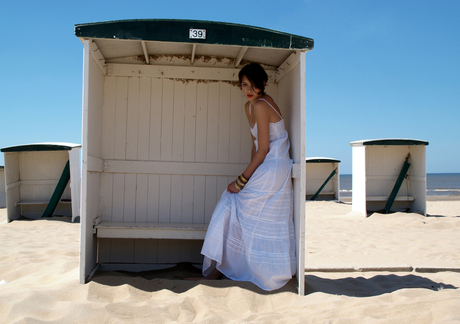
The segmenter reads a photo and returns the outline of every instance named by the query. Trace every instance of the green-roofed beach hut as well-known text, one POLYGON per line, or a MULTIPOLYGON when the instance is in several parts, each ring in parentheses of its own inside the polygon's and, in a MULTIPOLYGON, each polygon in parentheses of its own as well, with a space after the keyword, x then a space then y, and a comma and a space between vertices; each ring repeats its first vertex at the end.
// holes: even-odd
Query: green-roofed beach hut
POLYGON ((73 222, 80 214, 80 144, 53 142, 48 143, 35 143, 5 147, 0 150, 4 153, 7 218, 9 222, 21 218, 21 216, 36 219, 46 216, 59 215, 72 217, 73 222))
POLYGON ((255 62, 262 64, 270 77, 266 91, 276 100, 284 115, 291 142, 291 156, 294 161, 292 176, 295 194, 294 205, 299 293, 304 294, 305 125, 305 53, 313 49, 313 39, 252 26, 209 21, 149 19, 100 22, 75 25, 75 35, 83 42, 83 120, 81 242, 80 283, 87 282, 96 269, 141 271, 169 267, 181 262, 202 263, 201 248, 206 229, 217 201, 229 182, 243 171, 250 159, 251 139, 243 107, 244 103, 238 81, 238 72, 246 63, 255 62))
POLYGON ((306 200, 329 200, 340 201, 340 169, 339 171, 340 160, 326 157, 307 157, 306 160, 306 200))
POLYGON ((351 142, 352 150, 352 210, 366 216, 370 213, 380 211, 387 213, 391 211, 409 211, 416 212, 426 215, 426 146, 430 143, 426 141, 411 139, 392 139, 382 139, 366 140, 351 142))

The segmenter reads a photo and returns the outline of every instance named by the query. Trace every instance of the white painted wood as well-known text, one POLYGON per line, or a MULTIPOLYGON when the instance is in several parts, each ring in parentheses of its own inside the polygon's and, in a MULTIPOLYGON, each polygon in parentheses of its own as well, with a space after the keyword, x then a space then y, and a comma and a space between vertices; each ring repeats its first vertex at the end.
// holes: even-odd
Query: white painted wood
POLYGON ((352 198, 352 210, 360 213, 367 217, 367 211, 375 211, 383 209, 392 191, 408 153, 410 154, 409 163, 411 164, 407 175, 400 188, 393 205, 392 210, 403 210, 408 209, 426 215, 426 166, 425 145, 366 145, 362 142, 352 142, 353 163, 352 198))
POLYGON ((162 162, 148 161, 104 160, 104 172, 111 173, 118 173, 155 174, 164 174, 203 175, 226 176, 237 176, 243 172, 247 165, 243 163, 203 163, 181 162, 162 162))
POLYGON ((141 43, 144 55, 145 60, 148 65, 150 63, 149 54, 146 44, 146 42, 145 41, 141 41, 141 43))
POLYGON ((336 170, 336 172, 332 178, 328 182, 322 190, 317 198, 318 199, 340 200, 340 184, 339 180, 340 176, 339 169, 339 162, 332 162, 326 161, 324 162, 306 163, 306 199, 309 200, 319 189, 334 170, 336 170), (327 196, 329 197, 322 197, 327 196))
POLYGON ((97 249, 96 241, 93 234, 93 219, 98 216, 99 209, 100 183, 101 174, 88 171, 88 155, 99 159, 101 156, 101 146, 102 136, 101 132, 104 88, 104 76, 93 59, 90 54, 90 40, 84 41, 83 58, 83 83, 82 106, 83 124, 82 131, 82 162, 81 193, 82 191, 80 214, 81 219, 80 232, 80 260, 79 283, 85 283, 87 278, 96 266, 97 262, 97 249))
MULTIPOLYGON (((298 291, 300 295, 304 295, 305 291, 305 281, 304 277, 305 261, 305 157, 305 117, 306 119, 305 110, 306 105, 305 90, 305 53, 301 53, 295 56, 290 55, 289 62, 282 63, 283 70, 287 70, 287 66, 295 66, 283 77, 278 79, 278 106, 282 107, 283 115, 290 138, 291 146, 290 154, 292 159, 295 164, 299 164, 300 178, 293 178, 294 204, 294 220, 296 244, 296 248, 297 268, 296 275, 298 283, 298 291)), ((296 177, 299 174, 296 169, 296 177)))
POLYGON ((80 164, 81 159, 80 154, 81 148, 75 148, 69 151, 70 175, 70 183, 72 206, 72 222, 74 222, 76 218, 80 216, 80 208, 81 188, 80 183, 81 185, 81 162, 80 164))
POLYGON ((154 223, 120 222, 103 222, 94 227, 97 229, 97 236, 100 238, 128 238, 151 239, 174 239, 197 240, 203 240, 206 234, 207 224, 179 223, 154 223))
POLYGON ((238 55, 235 60, 235 67, 236 69, 239 65, 244 56, 244 55, 248 49, 248 47, 245 46, 241 47, 241 48, 238 54, 238 55))
POLYGON ((365 146, 357 146, 352 149, 352 211, 360 213, 364 216, 367 216, 366 203, 366 171, 365 146))
POLYGON ((176 79, 199 80, 228 81, 238 81, 238 69, 228 68, 197 67, 191 66, 184 66, 180 67, 176 66, 156 65, 145 65, 123 64, 115 64, 111 63, 107 65, 107 75, 113 76, 132 77, 146 77, 155 78, 176 79))
POLYGON ((105 75, 106 73, 106 64, 105 59, 102 54, 97 45, 95 41, 91 41, 89 45, 90 49, 89 52, 93 60, 96 64, 101 73, 105 75))

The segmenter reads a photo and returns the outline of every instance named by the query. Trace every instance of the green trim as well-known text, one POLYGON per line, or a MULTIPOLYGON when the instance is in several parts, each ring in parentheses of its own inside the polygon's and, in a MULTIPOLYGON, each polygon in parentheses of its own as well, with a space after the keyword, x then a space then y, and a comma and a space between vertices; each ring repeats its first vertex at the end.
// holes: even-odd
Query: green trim
POLYGON ((51 198, 43 214, 42 213, 42 218, 45 217, 51 217, 55 210, 68 183, 70 179, 70 168, 69 161, 67 161, 60 178, 55 189, 51 198))
POLYGON ((306 163, 340 163, 341 161, 336 159, 328 158, 307 158, 306 161, 306 163))
POLYGON ((30 144, 20 145, 2 148, 0 151, 3 152, 16 152, 37 151, 68 151, 82 146, 79 144, 69 144, 47 143, 37 143, 35 144, 30 144))
POLYGON ((0 170, 5 168, 4 167, 4 166, 0 166, 0 170))
POLYGON ((155 41, 189 43, 194 43, 230 45, 287 49, 312 50, 314 46, 313 39, 272 30, 268 29, 238 24, 208 21, 164 19, 141 19, 137 20, 125 20, 101 22, 82 24, 75 25, 75 35, 80 38, 93 38, 114 39, 155 41), (189 39, 189 29, 206 29, 206 39, 189 39))
POLYGON ((373 145, 384 145, 391 146, 404 145, 402 146, 409 145, 428 145, 430 144, 426 141, 411 139, 378 139, 376 140, 368 140, 352 142, 350 144, 351 146, 358 145, 370 146, 373 145))
POLYGON ((408 160, 408 156, 404 162, 403 166, 397 179, 390 195, 385 206, 384 210, 384 214, 388 214, 390 210, 398 193, 407 173, 409 169, 410 165, 410 163, 406 160, 408 160))
POLYGON ((337 172, 337 168, 333 170, 329 176, 318 190, 311 198, 311 200, 315 200, 317 197, 321 192, 326 185, 330 180, 336 173, 337 172))

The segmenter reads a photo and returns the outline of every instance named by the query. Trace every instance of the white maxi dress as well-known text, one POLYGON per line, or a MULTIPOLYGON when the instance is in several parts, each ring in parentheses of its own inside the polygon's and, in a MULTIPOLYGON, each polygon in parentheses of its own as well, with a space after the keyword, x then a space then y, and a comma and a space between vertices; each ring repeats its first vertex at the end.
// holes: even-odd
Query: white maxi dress
MULTIPOLYGON (((216 206, 212 216, 201 252, 204 256, 203 267, 203 275, 208 275, 216 268, 227 277, 233 280, 252 282, 261 288, 268 291, 277 289, 285 285, 296 272, 294 228, 293 223, 293 198, 291 174, 292 161, 289 156, 289 149, 290 145, 283 118, 278 123, 269 123, 269 151, 262 164, 258 167, 242 190, 238 194, 231 193, 225 190, 216 206)), ((257 134, 257 124, 250 130, 255 139, 256 150, 258 149, 257 134)))

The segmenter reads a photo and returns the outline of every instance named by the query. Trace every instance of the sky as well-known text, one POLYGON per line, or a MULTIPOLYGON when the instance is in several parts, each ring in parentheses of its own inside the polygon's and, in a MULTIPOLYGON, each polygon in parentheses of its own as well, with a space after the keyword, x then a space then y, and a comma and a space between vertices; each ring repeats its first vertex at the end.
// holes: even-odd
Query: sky
MULTIPOLYGON (((460 18, 460 0, 339 0, 193 1, 119 1, 3 0, 0 7, 0 59, 0 148, 22 144, 44 142, 62 142, 81 143, 83 45, 74 33, 74 24, 126 19, 182 19, 207 20, 243 24, 272 29, 315 39, 314 49, 306 54, 306 157, 329 157, 341 160, 340 173, 351 174, 352 154, 350 142, 368 139, 393 138, 408 138, 428 141, 426 160, 428 173, 460 173, 460 18)), ((0 165, 4 165, 4 156, 0 153, 0 165)))

